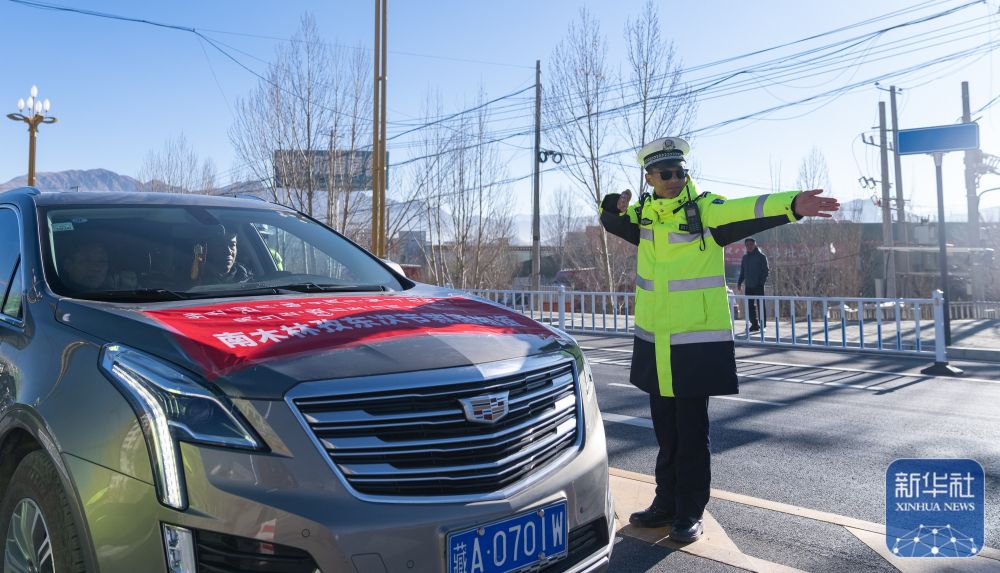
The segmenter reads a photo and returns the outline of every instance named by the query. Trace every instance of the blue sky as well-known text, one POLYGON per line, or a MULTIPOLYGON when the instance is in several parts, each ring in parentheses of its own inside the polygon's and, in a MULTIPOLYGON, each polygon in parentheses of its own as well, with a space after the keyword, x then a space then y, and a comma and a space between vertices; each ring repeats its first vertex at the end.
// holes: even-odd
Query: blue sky
MULTIPOLYGON (((231 106, 254 88, 258 79, 186 32, 26 7, 0 0, 0 20, 5 24, 0 46, 7 56, 0 91, 0 110, 14 111, 16 100, 36 84, 61 122, 41 128, 38 167, 42 171, 101 167, 134 176, 148 151, 182 132, 202 156, 211 157, 224 175, 237 165, 227 132, 232 123, 231 106)), ((420 116, 427 92, 441 92, 446 112, 472 105, 481 86, 493 98, 532 84, 534 60, 542 59, 544 84, 550 55, 583 5, 598 19, 609 46, 608 63, 615 67, 625 65, 623 23, 641 10, 642 0, 590 1, 392 1, 389 16, 389 121, 406 122, 420 116)), ((708 179, 702 187, 731 196, 753 195, 771 187, 772 174, 779 165, 783 187, 793 188, 801 159, 815 146, 827 156, 834 193, 845 200, 872 195, 856 183, 859 176, 879 177, 877 149, 862 144, 857 135, 877 125, 877 104, 888 95, 869 84, 832 100, 823 99, 701 134, 693 140, 692 164, 708 179)), ((658 1, 663 35, 672 38, 685 66, 689 67, 784 43, 915 5, 927 6, 894 22, 963 5, 960 0, 938 0, 922 3, 901 0, 828 2, 777 0, 753 3, 712 0, 692 2, 658 1)), ((373 2, 336 0, 314 1, 215 0, 156 2, 61 0, 65 5, 194 27, 236 49, 232 53, 252 69, 263 70, 280 41, 256 36, 287 38, 296 32, 302 12, 311 12, 327 42, 371 48, 373 2)), ((942 20, 872 41, 847 69, 825 75, 779 83, 763 80, 744 93, 700 102, 696 128, 806 97, 888 71, 920 65, 935 57, 992 40, 1000 42, 998 0, 989 0, 942 20), (889 43, 913 36, 912 53, 874 63, 889 43), (965 41, 926 47, 965 35, 965 41), (948 35, 932 40, 936 28, 948 35)), ((940 66, 923 68, 894 81, 905 89, 900 99, 901 128, 953 123, 961 114, 960 81, 969 80, 974 111, 1000 94, 1000 52, 995 50, 940 66)), ((934 210, 934 169, 930 157, 903 158, 904 189, 918 211, 934 210)), ((26 172, 27 138, 22 124, 5 121, 0 132, 0 182, 26 172)), ((961 153, 951 153, 944 160, 948 211, 965 214, 961 153)), ((1000 106, 999 102, 980 114, 982 150, 1000 156, 1000 106)), ((508 146, 508 171, 514 177, 531 173, 531 153, 508 146)), ((518 212, 529 213, 529 178, 511 186, 518 212)), ((552 194, 571 184, 554 172, 543 177, 543 193, 552 194)), ((1000 191, 985 196, 983 207, 1000 205, 1000 191)), ((1000 186, 1000 176, 984 177, 983 187, 1000 186)), ((502 127, 530 126, 530 119, 524 118, 502 127)), ((510 142, 527 148, 533 142, 526 137, 510 142)), ((394 160, 407 157, 389 148, 394 160)), ((874 30, 875 24, 851 33, 874 30)))

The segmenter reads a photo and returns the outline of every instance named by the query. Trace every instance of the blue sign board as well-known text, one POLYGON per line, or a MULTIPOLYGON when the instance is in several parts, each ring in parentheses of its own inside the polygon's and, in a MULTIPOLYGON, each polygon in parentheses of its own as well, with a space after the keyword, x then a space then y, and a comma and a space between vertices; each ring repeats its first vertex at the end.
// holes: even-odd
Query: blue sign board
POLYGON ((984 545, 985 479, 983 467, 972 459, 901 459, 893 462, 886 471, 886 545, 893 554, 900 557, 923 557, 927 558, 966 557, 977 555, 984 545))
POLYGON ((977 123, 962 123, 957 124, 941 126, 899 130, 897 138, 897 151, 900 155, 945 152, 979 148, 979 127, 977 123))

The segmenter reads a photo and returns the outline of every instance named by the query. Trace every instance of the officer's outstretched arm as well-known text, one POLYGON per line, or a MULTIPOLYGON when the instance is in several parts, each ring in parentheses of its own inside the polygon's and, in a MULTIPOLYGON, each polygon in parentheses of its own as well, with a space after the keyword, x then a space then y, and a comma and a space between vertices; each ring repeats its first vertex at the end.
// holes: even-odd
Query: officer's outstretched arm
POLYGON ((769 229, 789 223, 788 218, 784 215, 777 215, 763 218, 735 222, 720 226, 711 228, 711 236, 719 246, 726 246, 769 229))
POLYGON ((792 191, 728 200, 712 194, 698 201, 704 226, 714 228, 740 221, 746 221, 762 219, 777 216, 784 216, 789 223, 797 220, 792 207, 793 201, 800 191, 792 191))
POLYGON ((600 220, 603 227, 609 232, 635 245, 639 244, 640 234, 638 220, 635 210, 638 204, 633 204, 628 207, 625 213, 618 212, 617 204, 620 194, 612 193, 605 196, 600 207, 600 220))

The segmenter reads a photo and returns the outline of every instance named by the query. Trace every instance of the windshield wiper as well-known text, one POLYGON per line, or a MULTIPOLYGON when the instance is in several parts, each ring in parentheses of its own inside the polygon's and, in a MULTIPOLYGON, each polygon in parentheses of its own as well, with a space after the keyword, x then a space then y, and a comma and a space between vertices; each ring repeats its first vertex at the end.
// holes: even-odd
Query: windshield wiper
POLYGON ((303 282, 278 285, 273 288, 306 293, 331 292, 373 292, 371 291, 383 292, 387 290, 385 286, 381 285, 356 285, 334 284, 319 284, 311 282, 303 282))
POLYGON ((158 288, 144 288, 142 289, 120 290, 111 290, 79 293, 73 296, 80 298, 113 302, 114 301, 151 301, 174 300, 182 300, 192 298, 184 293, 158 288))
POLYGON ((185 298, 198 299, 253 296, 271 295, 278 294, 276 287, 260 287, 258 288, 234 289, 205 290, 189 291, 183 293, 185 298))

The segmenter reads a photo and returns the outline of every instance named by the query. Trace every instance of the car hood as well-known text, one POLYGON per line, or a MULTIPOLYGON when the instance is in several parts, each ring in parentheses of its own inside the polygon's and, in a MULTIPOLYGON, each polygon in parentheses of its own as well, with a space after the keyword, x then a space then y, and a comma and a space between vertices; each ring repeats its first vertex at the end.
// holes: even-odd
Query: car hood
POLYGON ((489 301, 427 286, 402 293, 294 295, 133 304, 111 303, 64 299, 57 306, 57 320, 108 342, 119 343, 166 360, 212 383, 233 397, 278 399, 299 382, 398 373, 472 365, 530 356, 572 348, 576 344, 566 335, 489 301))

